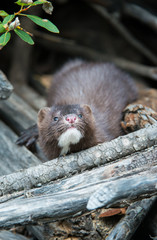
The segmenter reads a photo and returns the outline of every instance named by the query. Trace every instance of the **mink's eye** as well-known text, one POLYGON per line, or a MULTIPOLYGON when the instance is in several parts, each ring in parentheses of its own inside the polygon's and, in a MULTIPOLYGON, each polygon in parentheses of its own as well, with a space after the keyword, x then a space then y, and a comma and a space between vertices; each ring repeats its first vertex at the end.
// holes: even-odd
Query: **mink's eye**
POLYGON ((54 121, 58 121, 58 117, 54 117, 54 121))
POLYGON ((81 119, 83 117, 82 114, 80 114, 77 116, 81 119))

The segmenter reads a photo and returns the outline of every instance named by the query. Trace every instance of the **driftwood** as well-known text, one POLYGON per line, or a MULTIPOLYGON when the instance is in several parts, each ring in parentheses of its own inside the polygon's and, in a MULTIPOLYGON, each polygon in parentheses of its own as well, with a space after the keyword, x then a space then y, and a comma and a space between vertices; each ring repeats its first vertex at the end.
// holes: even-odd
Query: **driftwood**
POLYGON ((4 73, 1 71, 0 72, 0 100, 4 99, 3 100, 8 98, 12 92, 13 91, 13 87, 9 81, 8 80, 4 73))

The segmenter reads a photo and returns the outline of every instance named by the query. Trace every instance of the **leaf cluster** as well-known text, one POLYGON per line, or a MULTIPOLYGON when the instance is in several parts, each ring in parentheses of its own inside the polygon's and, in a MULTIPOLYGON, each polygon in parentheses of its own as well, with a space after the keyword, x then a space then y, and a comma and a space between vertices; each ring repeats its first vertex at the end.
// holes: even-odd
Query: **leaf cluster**
POLYGON ((47 19, 43 19, 39 17, 34 15, 24 14, 23 12, 27 11, 29 8, 34 6, 41 5, 45 12, 49 14, 52 14, 53 8, 52 3, 46 0, 35 1, 31 0, 18 0, 18 1, 14 3, 20 6, 20 10, 17 12, 13 14, 9 14, 3 10, 0 10, 0 16, 2 19, 2 21, 0 21, 0 35, 1 33, 0 40, 0 49, 2 49, 9 41, 11 37, 11 31, 14 31, 21 39, 29 44, 34 44, 34 42, 32 38, 32 34, 26 31, 21 25, 19 18, 19 16, 27 17, 28 18, 36 24, 46 29, 51 32, 55 33, 59 33, 58 29, 52 22, 47 19))

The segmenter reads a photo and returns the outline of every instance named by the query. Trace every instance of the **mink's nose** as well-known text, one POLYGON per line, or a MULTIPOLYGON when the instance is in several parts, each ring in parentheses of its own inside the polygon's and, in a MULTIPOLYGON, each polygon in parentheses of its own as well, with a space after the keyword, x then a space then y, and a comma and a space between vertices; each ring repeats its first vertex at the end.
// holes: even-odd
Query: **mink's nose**
POLYGON ((74 123, 75 122, 77 118, 76 115, 70 114, 71 115, 67 115, 65 118, 67 122, 68 121, 70 123, 74 123))

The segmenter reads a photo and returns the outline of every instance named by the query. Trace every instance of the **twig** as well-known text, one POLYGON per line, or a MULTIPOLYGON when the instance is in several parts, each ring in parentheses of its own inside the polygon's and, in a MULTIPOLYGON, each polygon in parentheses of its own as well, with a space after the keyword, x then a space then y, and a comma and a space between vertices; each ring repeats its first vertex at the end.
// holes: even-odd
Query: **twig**
POLYGON ((125 5, 124 3, 124 9, 123 9, 125 14, 130 15, 132 17, 133 17, 138 20, 144 23, 150 27, 154 30, 157 31, 157 17, 145 9, 144 9, 140 6, 134 4, 130 4, 126 3, 125 5))
POLYGON ((124 37, 126 41, 132 45, 136 49, 140 52, 151 61, 155 64, 157 64, 157 57, 145 46, 131 35, 127 29, 113 16, 110 15, 106 10, 106 9, 101 6, 94 4, 90 5, 103 16, 118 32, 124 37))
POLYGON ((154 80, 157 80, 157 67, 151 67, 145 66, 141 64, 136 63, 126 60, 120 58, 117 58, 113 59, 113 62, 118 66, 125 70, 127 70, 135 73, 145 77, 148 77, 154 80))

